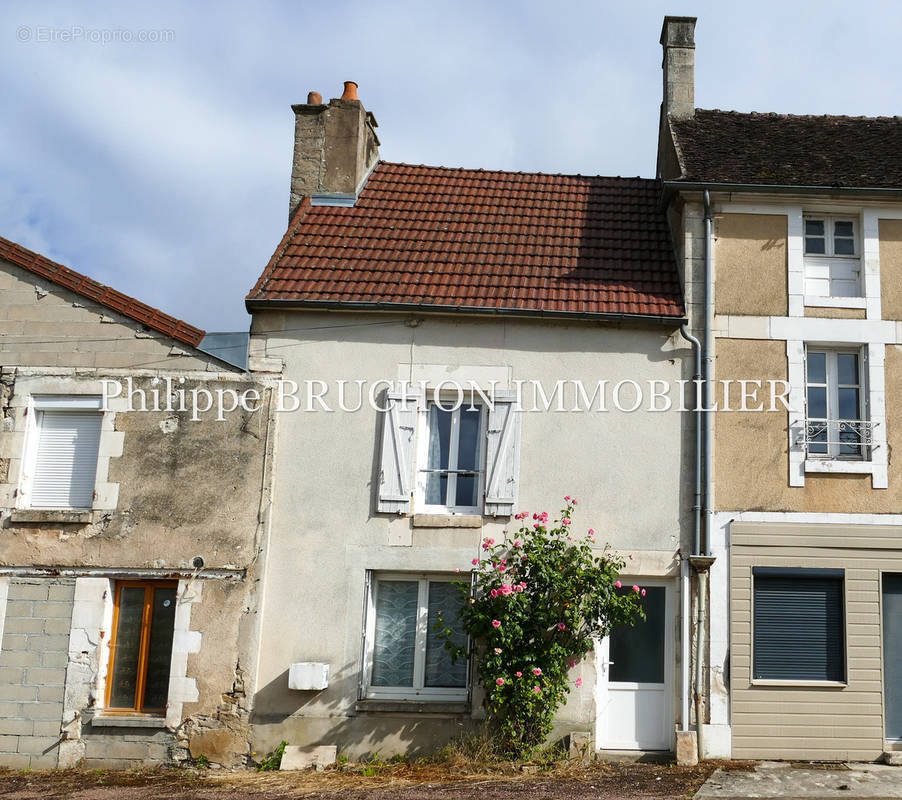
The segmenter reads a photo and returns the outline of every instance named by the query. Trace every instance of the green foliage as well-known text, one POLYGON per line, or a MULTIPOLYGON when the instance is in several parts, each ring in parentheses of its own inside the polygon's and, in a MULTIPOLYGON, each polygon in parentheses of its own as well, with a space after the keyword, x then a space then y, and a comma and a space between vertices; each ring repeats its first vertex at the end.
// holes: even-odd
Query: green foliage
POLYGON ((270 754, 263 758, 257 767, 257 771, 270 771, 279 770, 284 753, 287 745, 287 741, 283 740, 270 754))
MULTIPOLYGON (((592 650, 594 641, 608 635, 614 626, 631 624, 644 614, 639 601, 645 590, 619 591, 618 575, 624 564, 605 549, 599 556, 593 551, 594 530, 583 536, 573 535, 571 521, 577 501, 568 496, 559 518, 550 523, 547 512, 535 513, 528 524, 526 512, 515 515, 522 524, 517 534, 499 543, 488 537, 482 542, 482 558, 474 559, 472 582, 454 582, 466 601, 460 613, 461 624, 475 645, 479 678, 486 691, 486 702, 499 755, 510 758, 528 758, 550 733, 555 713, 570 691, 569 671, 592 650)), ((467 654, 451 643, 451 628, 440 618, 436 630, 457 658, 467 654)), ((581 686, 578 678, 571 683, 581 686)))
POLYGON ((209 768, 210 762, 208 758, 203 755, 198 755, 194 760, 194 764, 196 767, 204 769, 209 768))

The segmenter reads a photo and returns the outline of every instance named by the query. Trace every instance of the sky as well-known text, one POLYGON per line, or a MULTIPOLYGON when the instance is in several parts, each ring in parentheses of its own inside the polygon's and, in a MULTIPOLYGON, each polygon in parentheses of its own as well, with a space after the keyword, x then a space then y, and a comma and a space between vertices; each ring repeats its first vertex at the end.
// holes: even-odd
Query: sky
POLYGON ((0 234, 208 331, 248 330, 244 300, 286 228, 293 135, 292 103, 304 102, 310 89, 337 98, 346 79, 358 82, 360 99, 378 120, 382 159, 407 163, 510 170, 653 177, 661 86, 660 30, 664 14, 696 16, 696 103, 697 107, 804 114, 902 115, 902 4, 898 0, 845 2, 802 0, 640 0, 476 1, 314 0, 273 2, 0 2, 0 234))

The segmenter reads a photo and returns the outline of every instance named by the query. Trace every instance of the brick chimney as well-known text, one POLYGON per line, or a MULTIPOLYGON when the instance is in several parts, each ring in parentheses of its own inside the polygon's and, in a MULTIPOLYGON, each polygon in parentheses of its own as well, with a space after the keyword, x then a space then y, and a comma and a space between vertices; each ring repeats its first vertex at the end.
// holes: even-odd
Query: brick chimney
POLYGON ((310 92, 306 104, 292 105, 295 116, 295 138, 292 168, 289 217, 293 214, 304 196, 311 196, 316 205, 352 205, 363 183, 378 160, 378 139, 375 133, 376 121, 372 114, 366 111, 357 96, 357 83, 347 81, 341 98, 333 99, 323 105, 320 93, 310 92))
POLYGON ((665 16, 660 39, 663 49, 663 86, 662 119, 665 119, 668 114, 675 118, 691 117, 695 111, 694 90, 694 73, 695 51, 694 33, 697 17, 665 16))

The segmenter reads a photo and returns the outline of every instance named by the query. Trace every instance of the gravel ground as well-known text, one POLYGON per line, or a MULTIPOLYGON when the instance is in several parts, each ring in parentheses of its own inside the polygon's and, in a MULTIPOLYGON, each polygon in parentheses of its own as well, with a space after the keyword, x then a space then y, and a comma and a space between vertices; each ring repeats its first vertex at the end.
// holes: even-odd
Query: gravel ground
POLYGON ((277 800, 292 798, 358 800, 488 800, 514 798, 534 800, 584 800, 588 798, 615 799, 679 800, 691 797, 716 767, 725 765, 710 761, 693 768, 662 764, 599 761, 588 764, 572 763, 546 771, 522 771, 512 765, 473 771, 444 765, 394 764, 368 769, 366 775, 357 767, 321 772, 267 773, 180 769, 129 771, 100 771, 74 770, 22 772, 0 770, 0 799, 5 800, 31 800, 57 798, 72 800, 243 800, 254 798, 277 800))

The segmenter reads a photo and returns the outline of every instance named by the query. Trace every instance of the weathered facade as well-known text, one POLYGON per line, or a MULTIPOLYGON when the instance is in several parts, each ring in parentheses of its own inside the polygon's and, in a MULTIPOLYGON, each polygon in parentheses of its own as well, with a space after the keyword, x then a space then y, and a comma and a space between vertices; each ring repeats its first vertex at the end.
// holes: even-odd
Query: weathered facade
MULTIPOLYGON (((679 335, 682 307, 666 220, 657 206, 660 187, 652 181, 488 172, 378 163, 355 194, 322 182, 297 193, 316 147, 336 146, 308 136, 310 121, 339 110, 357 128, 336 141, 359 142, 369 118, 356 99, 293 107, 298 118, 290 227, 247 302, 252 315, 251 364, 254 369, 278 369, 298 386, 299 410, 279 416, 271 542, 267 565, 259 679, 251 718, 257 751, 268 751, 282 739, 299 746, 336 745, 351 757, 427 752, 482 723, 483 712, 471 669, 429 684, 432 595, 468 569, 485 536, 500 541, 516 534, 515 511, 555 511, 569 494, 579 499, 577 524, 628 555, 628 575, 648 588, 658 603, 650 613, 653 675, 637 688, 627 673, 612 672, 607 642, 572 674, 583 679, 558 717, 558 731, 587 731, 598 749, 672 750, 674 725, 681 718, 681 564, 692 539, 683 442, 688 423, 678 412, 648 413, 650 380, 669 384, 686 376, 687 344, 679 335), (436 460, 444 419, 458 431, 474 426, 457 464, 436 460), (474 410, 443 413, 435 404, 457 385, 472 387, 497 401, 494 406, 477 393, 474 410), (619 381, 636 381, 645 394, 637 413, 616 409, 610 394, 619 381), (602 394, 573 412, 578 382, 592 395, 600 380, 608 383, 602 394), (549 395, 562 383, 563 397, 534 405, 533 380, 549 395), (457 479, 457 496, 433 481, 457 479), (404 633, 418 613, 423 634, 404 633), (397 394, 406 380, 414 394, 406 400, 397 394), (526 386, 522 406, 516 405, 516 388, 526 386)), ((622 406, 632 406, 632 389, 625 390, 622 406)))
MULTIPOLYGON (((684 273, 689 317, 700 340, 709 335, 708 355, 719 408, 713 414, 707 544, 715 561, 710 570, 710 650, 703 652, 708 754, 750 758, 874 760, 901 740, 899 596, 902 549, 902 469, 891 456, 902 444, 902 420, 896 400, 902 387, 902 359, 898 286, 901 206, 896 202, 902 171, 898 146, 902 132, 898 118, 800 117, 686 109, 671 114, 664 103, 659 163, 684 273), (768 409, 768 380, 786 388, 788 405, 768 409), (740 392, 756 388, 740 381, 761 381, 757 398, 744 403, 740 392)), ((667 19, 664 30, 683 30, 681 59, 692 55, 694 19, 667 19)))
POLYGON ((263 541, 269 477, 267 447, 271 445, 270 391, 258 381, 197 349, 202 332, 2 239, 0 253, 0 536, 0 764, 13 767, 120 766, 177 761, 203 755, 212 762, 241 765, 249 755, 249 689, 254 673, 256 563, 263 541), (191 390, 210 391, 257 392, 260 411, 194 413, 191 390))

